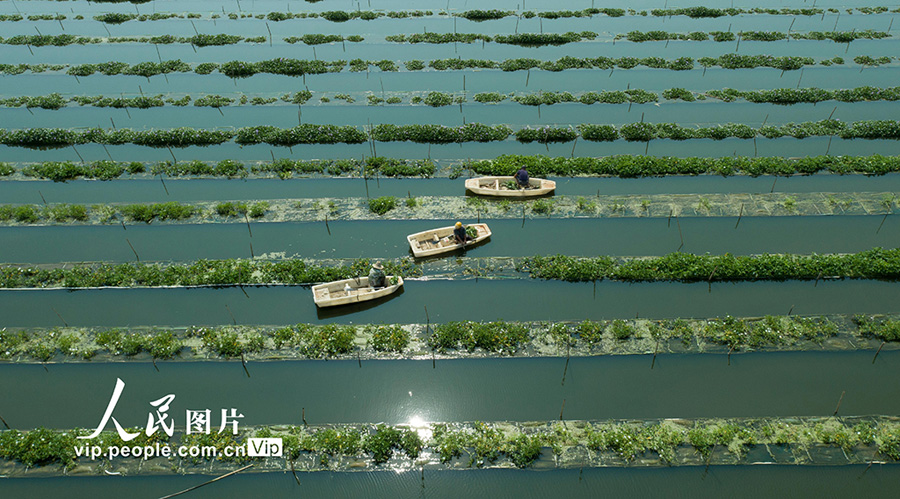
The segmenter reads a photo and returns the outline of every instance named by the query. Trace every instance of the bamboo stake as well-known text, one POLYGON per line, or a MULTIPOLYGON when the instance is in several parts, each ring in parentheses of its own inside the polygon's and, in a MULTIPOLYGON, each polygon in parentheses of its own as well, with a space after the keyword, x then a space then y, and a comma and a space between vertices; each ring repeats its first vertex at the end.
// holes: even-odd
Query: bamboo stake
POLYGON ((836 408, 833 415, 835 416, 837 415, 846 391, 842 391, 842 393, 839 400, 836 408))
POLYGON ((230 308, 226 303, 225 306, 231 317, 234 325, 236 325, 236 320, 230 308))
POLYGON ((169 499, 186 493, 192 491, 209 484, 236 474, 240 472, 249 469, 255 465, 251 464, 237 470, 230 472, 218 477, 203 483, 183 490, 179 492, 161 497, 158 499, 169 499))
POLYGON ((879 354, 886 342, 887 341, 883 341, 879 348, 876 352, 875 356, 873 357, 872 364, 874 364, 879 354))
POLYGON ((51 307, 51 308, 54 312, 60 319, 67 328, 68 326, 68 324, 56 310, 55 308, 51 307))
POLYGON ((565 407, 566 399, 564 399, 562 405, 559 418, 561 422, 563 419, 563 412, 565 407))
POLYGON ((744 207, 744 203, 741 204, 741 205, 738 219, 734 228, 737 229, 739 224, 741 220, 744 207))
POLYGON ((126 242, 127 242, 129 246, 132 250, 138 262, 140 262, 140 259, 138 254, 132 244, 128 238, 126 238, 126 242))

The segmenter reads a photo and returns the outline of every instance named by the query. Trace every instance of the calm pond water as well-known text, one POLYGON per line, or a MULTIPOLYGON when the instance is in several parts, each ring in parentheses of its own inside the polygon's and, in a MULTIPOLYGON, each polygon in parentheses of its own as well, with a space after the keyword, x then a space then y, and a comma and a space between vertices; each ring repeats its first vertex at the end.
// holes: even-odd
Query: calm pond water
MULTIPOLYGON (((349 72, 294 78, 267 74, 233 81, 223 75, 95 76, 77 79, 61 73, 0 76, 0 98, 28 95, 193 95, 208 93, 273 97, 307 88, 315 94, 308 104, 209 109, 193 107, 126 111, 81 107, 52 111, 2 108, 3 128, 49 127, 228 128, 262 124, 289 127, 299 122, 365 125, 372 123, 504 123, 512 126, 675 121, 688 126, 740 122, 753 126, 835 118, 845 121, 896 118, 900 104, 888 102, 783 106, 714 102, 619 105, 490 106, 472 102, 475 92, 595 91, 640 88, 655 92, 678 86, 698 93, 727 87, 739 89, 888 87, 900 82, 900 64, 862 68, 851 61, 856 55, 896 56, 900 38, 839 44, 828 42, 613 42, 613 36, 633 30, 702 31, 724 30, 811 31, 889 30, 896 15, 746 16, 700 19, 629 16, 550 20, 509 18, 481 23, 436 14, 476 9, 533 10, 585 9, 595 4, 586 1, 498 0, 476 5, 465 0, 285 2, 281 0, 158 0, 140 5, 69 1, 0 2, 0 14, 83 14, 88 20, 2 22, 3 36, 73 34, 91 36, 191 36, 195 33, 272 36, 273 43, 191 49, 189 45, 116 44, 58 47, 4 46, 2 63, 95 63, 119 59, 131 63, 179 58, 190 63, 287 57, 327 60, 474 58, 478 59, 648 56, 696 58, 730 53, 843 57, 847 65, 782 72, 776 69, 667 71, 650 69, 545 71, 349 72), (389 44, 383 37, 401 33, 555 33, 596 30, 598 41, 538 48, 491 44, 389 44), (210 19, 212 13, 290 11, 431 9, 436 15, 425 18, 345 22, 210 19), (103 25, 90 17, 102 13, 199 12, 203 18, 103 25), (364 44, 287 45, 280 39, 302 33, 363 35, 364 44), (466 94, 467 104, 434 109, 407 103, 428 90, 466 94), (369 94, 404 98, 400 106, 364 106, 369 94), (355 104, 319 104, 320 96, 353 95, 355 104)), ((57 365, 0 365, 0 412, 13 428, 95 426, 117 376, 128 383, 116 417, 141 425, 151 400, 175 392, 174 411, 196 406, 241 408, 246 424, 297 423, 304 408, 309 423, 504 420, 555 420, 563 403, 567 419, 829 415, 843 392, 841 414, 898 414, 900 390, 896 384, 900 352, 882 352, 875 365, 869 351, 844 353, 733 354, 729 365, 725 355, 660 355, 651 371, 647 355, 571 359, 563 382, 564 358, 397 361, 319 361, 249 362, 249 378, 238 362, 159 362, 159 372, 148 362, 57 365)), ((317 311, 306 287, 172 289, 0 291, 0 327, 94 326, 410 322, 463 320, 571 320, 646 317, 654 318, 896 312, 900 291, 894 282, 858 281, 723 283, 572 283, 513 280, 408 281, 403 293, 381 302, 330 311, 317 311)), ((310 473, 299 487, 290 474, 241 474, 193 492, 192 496, 241 497, 303 495, 314 497, 619 497, 894 497, 900 467, 712 467, 707 471, 698 468, 642 469, 426 471, 424 489, 420 472, 310 473)), ((554 144, 491 143, 435 145, 404 143, 286 147, 227 145, 173 149, 88 144, 41 151, 0 146, 3 162, 131 160, 135 161, 240 160, 355 158, 373 155, 453 161, 512 153, 567 157, 630 154, 689 156, 773 156, 897 154, 896 141, 805 139, 712 140, 554 144)), ((0 261, 58 262, 88 260, 130 261, 126 236, 144 259, 186 260, 248 256, 249 238, 242 224, 183 226, 0 228, 0 261)), ((365 196, 365 182, 359 179, 249 180, 167 180, 168 194, 157 178, 106 182, 0 182, 0 203, 93 203, 365 196)), ((897 247, 898 222, 890 216, 876 236, 879 217, 744 218, 736 231, 733 218, 680 220, 686 251, 720 253, 857 251, 877 245, 897 247)), ((673 251, 680 243, 677 228, 660 219, 553 220, 493 221, 494 240, 470 252, 469 256, 512 256, 540 253, 649 255, 673 251)), ((320 257, 405 256, 404 235, 448 221, 333 222, 331 238, 319 223, 254 224, 255 253, 280 251, 320 257)), ((559 193, 569 195, 739 192, 821 192, 891 191, 900 189, 900 177, 819 176, 774 178, 559 179, 559 193)), ((104 477, 0 479, 1 497, 159 497, 208 480, 206 476, 104 477)), ((462 195, 461 179, 370 180, 372 195, 462 195)), ((788 5, 781 0, 758 0, 752 6, 842 8, 877 5, 867 0, 788 5)), ((684 7, 697 4, 639 0, 628 4, 637 9, 684 7)), ((734 2, 711 0, 702 4, 726 9, 734 2)))
POLYGON ((0 394, 6 402, 3 417, 13 427, 94 428, 100 420, 118 377, 127 384, 114 412, 117 420, 125 426, 142 426, 150 407, 149 402, 169 393, 175 394, 171 414, 184 414, 183 409, 237 407, 244 416, 240 424, 300 424, 303 410, 308 424, 343 423, 405 423, 416 417, 426 421, 541 421, 558 419, 564 399, 564 419, 643 419, 669 417, 739 417, 831 415, 842 392, 846 393, 840 409, 842 415, 894 414, 900 411, 900 385, 870 382, 874 379, 893 379, 900 374, 900 351, 883 351, 872 365, 873 351, 829 353, 787 353, 731 355, 730 366, 725 355, 659 355, 651 371, 652 355, 633 355, 570 359, 566 369, 566 358, 436 360, 384 361, 315 361, 247 362, 248 378, 239 359, 229 362, 157 362, 158 373, 149 362, 47 365, 8 365, 0 367, 0 394))
MULTIPOLYGON (((802 217, 743 217, 736 230, 737 217, 684 218, 674 223, 662 218, 528 219, 523 227, 520 220, 481 220, 488 223, 493 233, 490 241, 467 251, 465 256, 478 257, 526 256, 562 253, 574 256, 614 255, 645 256, 661 255, 678 249, 683 238, 682 252, 719 254, 800 253, 852 253, 876 247, 894 247, 900 244, 900 217, 858 216, 806 216, 802 217)), ((333 221, 329 223, 330 237, 323 222, 291 223, 254 223, 252 239, 243 223, 184 225, 130 225, 126 231, 119 225, 92 226, 9 227, 0 229, 6 245, 0 254, 3 261, 38 264, 66 261, 104 261, 127 262, 136 259, 129 242, 143 261, 182 261, 250 257, 249 243, 253 244, 254 254, 280 253, 308 258, 395 258, 411 255, 406 235, 438 227, 453 225, 455 219, 403 221, 333 221), (69 241, 64 247, 56 243, 61 240, 69 241)))

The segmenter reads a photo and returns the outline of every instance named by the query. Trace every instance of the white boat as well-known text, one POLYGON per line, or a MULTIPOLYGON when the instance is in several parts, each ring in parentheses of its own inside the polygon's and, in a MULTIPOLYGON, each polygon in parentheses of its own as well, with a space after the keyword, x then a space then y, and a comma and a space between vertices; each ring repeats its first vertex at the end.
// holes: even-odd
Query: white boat
POLYGON ((476 194, 483 195, 505 197, 530 197, 546 195, 552 193, 555 189, 556 185, 555 181, 537 178, 529 178, 529 187, 523 188, 516 186, 511 189, 507 186, 510 182, 515 183, 515 178, 512 176, 492 176, 467 179, 465 182, 466 189, 476 194))
POLYGON ((368 277, 363 277, 347 279, 320 284, 312 287, 315 304, 320 307, 328 307, 355 303, 367 301, 390 295, 398 290, 403 284, 403 278, 396 275, 397 283, 390 286, 393 276, 386 276, 386 281, 389 285, 383 288, 375 289, 369 286, 368 277))
MULTIPOLYGON (((448 226, 424 231, 406 236, 415 257, 420 258, 433 256, 454 251, 463 247, 463 245, 455 241, 453 234, 454 226, 448 226)), ((467 242, 466 246, 476 244, 489 238, 492 234, 487 224, 481 223, 467 225, 475 228, 477 233, 473 240, 467 242)))

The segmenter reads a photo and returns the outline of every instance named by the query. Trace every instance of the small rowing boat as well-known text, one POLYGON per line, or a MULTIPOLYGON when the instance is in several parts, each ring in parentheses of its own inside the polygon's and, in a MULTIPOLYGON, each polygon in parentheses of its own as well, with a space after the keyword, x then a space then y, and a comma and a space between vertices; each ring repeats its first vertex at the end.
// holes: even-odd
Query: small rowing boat
POLYGON ((490 177, 479 177, 465 180, 465 185, 466 189, 476 194, 483 195, 503 197, 528 197, 541 196, 553 193, 555 189, 556 185, 555 181, 537 178, 530 178, 528 187, 522 188, 515 185, 515 179, 511 176, 494 176, 490 177))
POLYGON ((376 290, 368 285, 368 276, 363 277, 347 279, 320 284, 312 287, 315 304, 320 307, 328 307, 368 301, 389 295, 397 291, 403 284, 403 278, 396 275, 397 283, 391 285, 393 276, 386 276, 386 282, 390 285, 376 290))
MULTIPOLYGON (((448 226, 424 231, 406 236, 415 257, 420 258, 433 256, 454 251, 463 247, 463 245, 456 242, 453 234, 454 226, 448 226)), ((467 242, 465 246, 470 246, 481 242, 489 238, 492 234, 487 224, 481 223, 467 225, 476 229, 476 235, 473 240, 467 242)))

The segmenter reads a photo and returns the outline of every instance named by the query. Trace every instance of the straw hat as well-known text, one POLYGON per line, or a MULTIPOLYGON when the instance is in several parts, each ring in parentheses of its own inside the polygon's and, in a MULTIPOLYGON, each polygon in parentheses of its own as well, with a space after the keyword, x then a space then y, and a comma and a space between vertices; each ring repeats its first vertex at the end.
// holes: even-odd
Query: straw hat
POLYGON ((460 228, 458 227, 462 227, 463 224, 462 223, 458 221, 457 223, 456 221, 455 227, 460 228))
POLYGON ((372 267, 379 270, 383 269, 383 267, 381 263, 380 262, 376 262, 372 264, 372 267))

